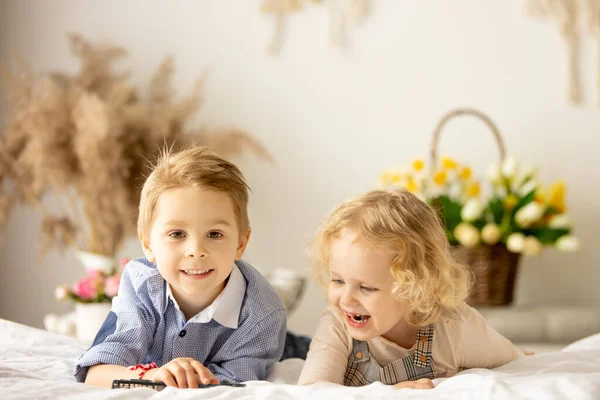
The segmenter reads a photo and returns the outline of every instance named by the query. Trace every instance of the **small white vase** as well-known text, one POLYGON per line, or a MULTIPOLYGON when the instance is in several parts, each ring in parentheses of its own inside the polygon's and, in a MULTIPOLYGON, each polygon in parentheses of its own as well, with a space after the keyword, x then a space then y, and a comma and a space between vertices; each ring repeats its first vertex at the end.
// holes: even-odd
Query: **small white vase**
POLYGON ((108 315, 111 309, 111 303, 104 302, 102 303, 75 303, 75 314, 76 336, 79 340, 88 344, 92 343, 102 324, 108 315))
POLYGON ((276 269, 266 276, 269 282, 275 289, 284 302, 288 315, 289 315, 294 311, 301 301, 304 290, 306 278, 297 272, 289 269, 276 269))
POLYGON ((116 264, 115 259, 111 257, 94 253, 83 251, 76 251, 75 255, 84 267, 86 271, 95 270, 101 271, 106 274, 110 274, 116 264))

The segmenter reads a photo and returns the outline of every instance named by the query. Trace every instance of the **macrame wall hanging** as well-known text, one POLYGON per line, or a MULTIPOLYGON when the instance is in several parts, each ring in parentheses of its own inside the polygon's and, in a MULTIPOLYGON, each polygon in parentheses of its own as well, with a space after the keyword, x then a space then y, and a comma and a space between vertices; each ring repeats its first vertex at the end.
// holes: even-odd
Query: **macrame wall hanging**
POLYGON ((262 0, 261 12, 268 14, 272 14, 274 18, 274 30, 272 38, 267 47, 267 52, 274 56, 278 55, 283 45, 285 19, 287 15, 300 11, 305 3, 326 3, 329 14, 329 39, 332 44, 341 47, 345 45, 347 29, 361 23, 367 15, 369 10, 369 0, 262 0))
POLYGON ((583 99, 579 71, 579 42, 581 36, 588 35, 596 40, 597 53, 596 78, 597 101, 600 106, 600 0, 525 0, 526 12, 534 16, 554 19, 558 24, 560 32, 566 44, 568 59, 568 100, 574 104, 581 104, 583 99))

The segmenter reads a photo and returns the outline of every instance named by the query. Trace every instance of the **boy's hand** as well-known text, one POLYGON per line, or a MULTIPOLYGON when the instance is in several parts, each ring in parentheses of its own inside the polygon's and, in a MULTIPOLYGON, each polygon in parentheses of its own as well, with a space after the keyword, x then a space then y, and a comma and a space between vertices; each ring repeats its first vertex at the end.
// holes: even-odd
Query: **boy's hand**
POLYGON ((219 380, 214 375, 211 371, 206 368, 203 364, 192 358, 178 358, 171 361, 160 368, 149 370, 144 376, 144 378, 157 382, 159 381, 164 383, 168 386, 172 386, 180 388, 198 388, 198 383, 207 384, 218 384, 219 380))
POLYGON ((402 388, 423 389, 430 389, 434 388, 434 384, 433 383, 430 379, 426 378, 422 378, 415 381, 405 381, 398 383, 393 386, 396 388, 402 388))

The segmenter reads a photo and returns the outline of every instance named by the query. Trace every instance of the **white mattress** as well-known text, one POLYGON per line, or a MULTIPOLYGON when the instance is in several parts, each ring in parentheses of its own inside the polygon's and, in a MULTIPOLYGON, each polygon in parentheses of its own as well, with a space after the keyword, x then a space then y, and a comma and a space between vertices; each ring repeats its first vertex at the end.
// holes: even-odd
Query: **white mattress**
POLYGON ((290 399, 341 398, 346 399, 400 397, 410 399, 419 398, 504 399, 524 398, 537 399, 600 399, 600 334, 594 335, 573 344, 561 351, 546 353, 520 359, 494 370, 477 369, 465 371, 451 378, 435 379, 436 388, 432 390, 397 389, 377 383, 360 388, 334 387, 299 387, 294 385, 302 365, 302 360, 294 359, 277 364, 269 376, 269 382, 248 382, 245 388, 220 387, 207 389, 181 389, 168 388, 159 393, 149 389, 102 389, 75 382, 71 376, 75 359, 86 349, 84 344, 72 338, 51 333, 0 319, 0 399, 62 398, 109 399, 131 398, 138 399, 170 397, 212 399, 260 399, 267 398, 290 399))

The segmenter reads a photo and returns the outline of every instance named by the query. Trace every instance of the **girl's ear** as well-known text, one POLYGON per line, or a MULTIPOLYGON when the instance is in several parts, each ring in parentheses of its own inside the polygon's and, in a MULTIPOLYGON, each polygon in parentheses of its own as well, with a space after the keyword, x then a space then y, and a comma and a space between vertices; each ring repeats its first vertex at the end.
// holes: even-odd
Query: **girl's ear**
POLYGON ((236 250, 236 260, 237 260, 241 259, 243 255, 249 241, 251 234, 251 229, 248 229, 247 233, 243 236, 240 237, 240 241, 239 242, 238 247, 236 250))

